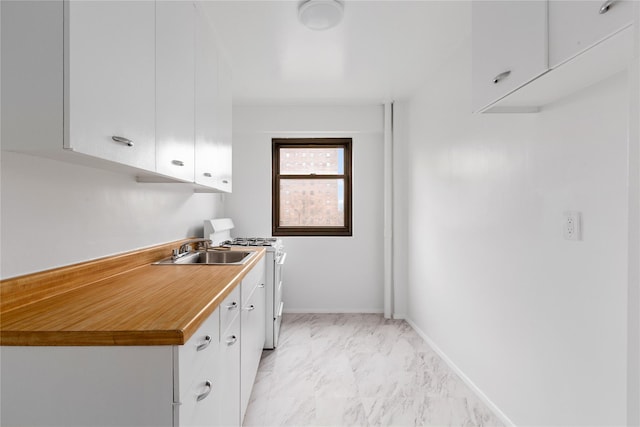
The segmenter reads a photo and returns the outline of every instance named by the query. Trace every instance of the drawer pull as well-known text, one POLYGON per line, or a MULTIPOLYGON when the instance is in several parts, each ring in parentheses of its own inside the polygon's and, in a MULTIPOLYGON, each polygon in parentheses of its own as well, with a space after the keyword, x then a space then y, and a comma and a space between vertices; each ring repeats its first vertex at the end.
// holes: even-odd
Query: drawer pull
POLYGON ((246 311, 252 311, 256 308, 255 307, 253 304, 245 308, 246 311))
POLYGON ((197 401, 201 401, 205 399, 210 393, 212 390, 212 382, 208 380, 205 383, 206 388, 207 386, 207 390, 203 393, 198 395, 197 397, 197 401))
POLYGON ((615 0, 608 0, 604 3, 603 3, 599 10, 599 14, 604 14, 608 12, 615 2, 615 0))
POLYGON ((134 145, 133 141, 130 140, 126 138, 119 136, 112 136, 112 140, 116 142, 124 144, 130 147, 133 147, 134 145))
POLYGON ((234 335, 233 335, 228 338, 227 338, 226 342, 229 347, 237 342, 237 337, 234 335))
POLYGON ((231 310, 236 309, 238 304, 235 301, 225 307, 229 310, 231 310))
POLYGON ((183 166, 185 165, 183 161, 179 160, 172 160, 172 164, 176 165, 177 166, 183 166))
POLYGON ((212 340, 211 336, 207 335, 206 335, 204 339, 205 342, 197 346, 196 350, 199 351, 206 349, 206 348, 211 344, 212 340))
POLYGON ((510 75, 511 72, 510 69, 499 74, 493 79, 493 83, 496 84, 498 83, 510 75))

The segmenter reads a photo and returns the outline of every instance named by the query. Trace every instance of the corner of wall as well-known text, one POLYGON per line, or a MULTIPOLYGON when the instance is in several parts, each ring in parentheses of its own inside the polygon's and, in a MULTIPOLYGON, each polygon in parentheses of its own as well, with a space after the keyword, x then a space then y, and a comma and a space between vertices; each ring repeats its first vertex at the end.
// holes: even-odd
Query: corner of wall
POLYGON ((485 393, 459 368, 436 343, 409 318, 408 317, 404 319, 429 346, 448 366, 470 389, 506 426, 514 427, 515 425, 485 393))

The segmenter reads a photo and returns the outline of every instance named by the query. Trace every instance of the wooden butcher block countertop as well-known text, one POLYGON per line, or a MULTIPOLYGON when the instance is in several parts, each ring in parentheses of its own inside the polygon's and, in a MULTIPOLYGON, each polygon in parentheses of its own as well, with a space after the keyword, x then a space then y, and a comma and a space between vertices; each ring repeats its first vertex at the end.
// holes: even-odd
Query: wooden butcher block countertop
POLYGON ((163 345, 183 345, 198 328, 263 256, 266 251, 262 248, 242 248, 259 252, 243 265, 152 265, 151 263, 169 256, 172 248, 177 248, 182 242, 173 243, 43 272, 0 281, 0 345, 27 346, 163 345))

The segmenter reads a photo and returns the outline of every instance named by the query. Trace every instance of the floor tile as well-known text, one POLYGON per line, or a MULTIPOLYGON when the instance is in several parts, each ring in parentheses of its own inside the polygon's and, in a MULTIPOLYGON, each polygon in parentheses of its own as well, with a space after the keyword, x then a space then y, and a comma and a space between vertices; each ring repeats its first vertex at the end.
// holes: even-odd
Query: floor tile
POLYGON ((483 426, 502 427, 502 423, 405 321, 385 319, 378 314, 285 314, 278 349, 264 351, 243 425, 248 426, 483 426))

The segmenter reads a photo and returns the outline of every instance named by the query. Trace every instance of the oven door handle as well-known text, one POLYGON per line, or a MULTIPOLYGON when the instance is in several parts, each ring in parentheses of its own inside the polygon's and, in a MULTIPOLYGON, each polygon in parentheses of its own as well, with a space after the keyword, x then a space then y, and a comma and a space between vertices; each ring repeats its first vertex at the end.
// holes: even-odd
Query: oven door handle
POLYGON ((283 253, 277 260, 276 262, 278 265, 282 265, 284 264, 286 259, 287 253, 283 253))

